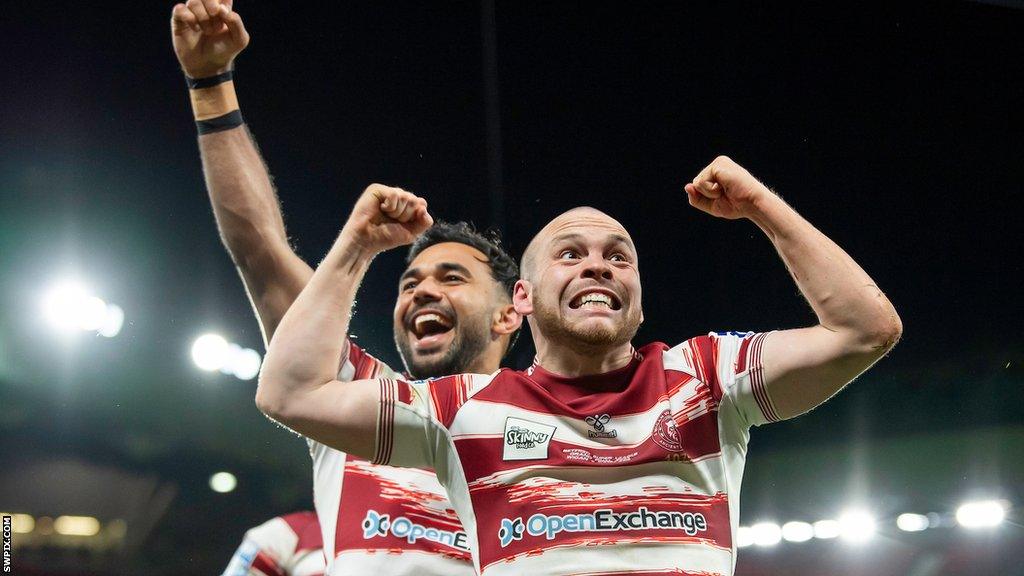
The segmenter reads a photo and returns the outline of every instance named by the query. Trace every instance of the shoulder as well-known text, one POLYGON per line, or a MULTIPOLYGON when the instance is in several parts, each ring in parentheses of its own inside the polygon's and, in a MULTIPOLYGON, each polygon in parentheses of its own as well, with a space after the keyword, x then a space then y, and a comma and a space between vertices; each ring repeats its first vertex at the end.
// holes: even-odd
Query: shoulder
POLYGON ((664 353, 665 368, 685 372, 705 382, 716 381, 723 370, 736 374, 746 371, 759 352, 764 333, 737 331, 711 332, 704 335, 696 336, 668 349, 664 353))
POLYGON ((429 404, 436 418, 446 426, 450 425, 457 413, 468 400, 488 387, 494 382, 508 378, 513 371, 506 369, 501 369, 491 374, 484 374, 466 373, 408 382, 410 390, 409 396, 422 395, 429 404))
POLYGON ((348 337, 347 345, 343 350, 343 355, 338 378, 343 381, 370 379, 395 376, 397 373, 388 365, 370 354, 355 343, 352 339, 348 337))

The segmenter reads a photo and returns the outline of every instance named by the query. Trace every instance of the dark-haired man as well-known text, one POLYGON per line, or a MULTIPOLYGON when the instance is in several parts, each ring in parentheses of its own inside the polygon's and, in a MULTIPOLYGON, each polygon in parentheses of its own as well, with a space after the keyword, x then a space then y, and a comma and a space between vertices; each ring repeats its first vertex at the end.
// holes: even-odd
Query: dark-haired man
MULTIPOLYGON (((485 237, 463 223, 430 225, 425 202, 404 190, 373 184, 359 197, 334 252, 352 256, 417 240, 409 252, 408 267, 402 276, 394 314, 394 336, 408 373, 417 377, 441 376, 453 372, 495 372, 522 322, 511 305, 511 292, 518 275, 517 266, 494 239, 485 237)), ((230 72, 232 60, 250 40, 239 15, 218 0, 190 0, 173 8, 172 29, 175 51, 190 82, 192 103, 200 133, 199 145, 209 192, 222 238, 240 272, 268 344, 286 310, 309 281, 314 271, 291 250, 270 177, 251 137, 241 121, 230 72)), ((310 441, 314 467, 314 494, 329 574, 454 575, 473 573, 466 536, 433 471, 378 466, 310 441)), ((280 556, 300 547, 269 546, 262 550, 256 541, 244 544, 229 569, 229 575, 285 573, 297 560, 280 556)), ((332 362, 339 379, 394 377, 398 374, 342 336, 332 362)), ((347 327, 353 298, 369 263, 365 261, 332 280, 343 286, 343 297, 320 312, 347 327)), ((292 526, 282 517, 271 526, 292 526)), ((317 570, 311 562, 303 562, 302 569, 317 570)))
MULTIPOLYGON (((631 342, 643 318, 638 254, 629 233, 615 219, 593 208, 576 208, 556 217, 539 232, 527 248, 513 298, 517 311, 528 316, 537 356, 528 371, 503 370, 492 374, 464 374, 418 382, 384 379, 337 383, 329 360, 337 353, 340 326, 316 312, 338 292, 330 280, 348 265, 342 253, 330 253, 283 320, 262 371, 256 402, 266 414, 327 444, 388 464, 434 466, 475 545, 473 557, 482 576, 550 575, 691 574, 729 576, 734 572, 741 482, 751 427, 797 416, 820 405, 885 354, 901 336, 902 324, 894 308, 872 279, 845 252, 734 161, 719 156, 684 187, 692 206, 719 218, 750 220, 770 239, 817 316, 818 325, 764 333, 720 332, 690 338, 672 347, 657 342, 635 349, 631 342)), ((676 257, 677 266, 694 267, 694 283, 699 285, 702 253, 699 246, 676 257)), ((671 285, 681 304, 700 304, 701 288, 671 285)))

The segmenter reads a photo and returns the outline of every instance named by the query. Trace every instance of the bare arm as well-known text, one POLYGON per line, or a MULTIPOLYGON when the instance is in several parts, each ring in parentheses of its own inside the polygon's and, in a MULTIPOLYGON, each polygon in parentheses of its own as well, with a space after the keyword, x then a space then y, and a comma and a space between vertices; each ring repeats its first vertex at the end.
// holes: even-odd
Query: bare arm
POLYGON ((348 453, 367 458, 373 458, 380 394, 378 382, 373 380, 341 382, 336 379, 354 295, 350 287, 361 279, 373 258, 383 250, 410 243, 432 223, 424 200, 402 190, 372 184, 360 197, 349 219, 332 248, 294 304, 288 309, 268 350, 259 381, 256 403, 266 415, 305 436, 348 453))
POLYGON ((686 187, 691 205, 717 216, 727 218, 748 218, 759 226, 771 240, 818 319, 817 326, 775 332, 765 338, 762 353, 765 386, 779 416, 789 418, 806 412, 821 404, 883 356, 895 345, 902 333, 902 323, 893 306, 869 276, 849 255, 736 163, 720 156, 686 187))
MULTIPOLYGON (((222 239, 243 280, 253 307, 260 321, 265 343, 269 342, 284 315, 313 275, 313 269, 296 255, 289 245, 278 201, 267 170, 246 127, 241 127, 199 136, 199 145, 207 187, 222 239)), ((362 278, 358 278, 351 286, 353 293, 362 278)))
MULTIPOLYGON (((241 275, 263 331, 265 342, 269 341, 285 312, 312 276, 313 270, 293 252, 288 242, 278 201, 268 171, 246 127, 242 126, 199 135, 199 145, 208 191, 222 239, 241 275)), ((175 5, 172 15, 172 37, 176 54, 185 73, 192 78, 208 78, 230 70, 234 58, 248 45, 249 37, 239 15, 230 9, 230 3, 219 0, 191 0, 186 4, 175 5)), ((190 90, 197 119, 238 109, 232 80, 212 87, 190 90)))

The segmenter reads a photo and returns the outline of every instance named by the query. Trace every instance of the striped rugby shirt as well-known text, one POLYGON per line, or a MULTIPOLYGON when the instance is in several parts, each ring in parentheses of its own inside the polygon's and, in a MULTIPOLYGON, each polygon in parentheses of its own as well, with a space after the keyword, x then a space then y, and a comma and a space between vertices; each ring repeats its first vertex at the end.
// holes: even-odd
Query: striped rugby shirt
POLYGON ((434 467, 471 539, 476 567, 484 576, 569 574, 604 575, 616 574, 733 575, 740 486, 750 427, 778 419, 763 384, 760 354, 764 333, 714 333, 689 340, 673 348, 657 342, 641 348, 627 366, 609 373, 578 378, 559 377, 536 365, 522 372, 503 369, 490 375, 465 374, 414 382, 383 378, 375 462, 434 467))
MULTIPOLYGON (((376 465, 308 439, 314 470, 314 500, 321 527, 328 575, 458 576, 474 574, 467 537, 443 488, 432 471, 416 468, 396 468, 376 465)), ((338 377, 341 381, 399 376, 396 372, 349 341, 338 377)))
POLYGON ((324 576, 325 565, 320 530, 316 514, 306 511, 276 517, 246 532, 244 539, 222 576, 324 576))

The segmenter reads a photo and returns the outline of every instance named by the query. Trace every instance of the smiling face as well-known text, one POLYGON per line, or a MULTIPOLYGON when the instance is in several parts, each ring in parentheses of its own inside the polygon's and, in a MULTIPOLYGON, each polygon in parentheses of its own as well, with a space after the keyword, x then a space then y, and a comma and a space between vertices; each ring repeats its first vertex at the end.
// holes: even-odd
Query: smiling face
POLYGON ((578 208, 561 215, 545 227, 532 241, 524 257, 523 272, 530 289, 521 290, 517 287, 517 305, 522 313, 532 314, 530 320, 535 336, 553 343, 578 348, 578 343, 590 348, 609 348, 628 343, 636 333, 642 320, 641 291, 635 248, 627 232, 617 221, 594 209, 578 208))
POLYGON ((400 278, 398 298, 394 312, 394 329, 395 341, 407 370, 413 376, 421 378, 468 372, 491 372, 493 368, 484 365, 484 359, 493 358, 495 365, 504 352, 508 340, 496 336, 491 329, 502 310, 510 304, 500 284, 494 280, 485 255, 475 248, 456 242, 443 242, 428 247, 418 254, 400 278))

